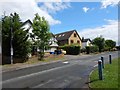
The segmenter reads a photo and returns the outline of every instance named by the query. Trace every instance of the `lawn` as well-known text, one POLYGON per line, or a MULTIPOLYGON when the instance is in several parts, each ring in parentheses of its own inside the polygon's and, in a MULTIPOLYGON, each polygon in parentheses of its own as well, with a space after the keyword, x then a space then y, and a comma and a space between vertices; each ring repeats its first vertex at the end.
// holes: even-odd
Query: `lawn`
POLYGON ((103 70, 103 75, 104 79, 103 80, 99 80, 98 75, 98 68, 97 68, 91 73, 90 78, 90 85, 89 83, 90 88, 118 88, 118 60, 120 60, 120 58, 118 59, 116 59, 112 60, 112 64, 106 64, 104 69, 103 70))

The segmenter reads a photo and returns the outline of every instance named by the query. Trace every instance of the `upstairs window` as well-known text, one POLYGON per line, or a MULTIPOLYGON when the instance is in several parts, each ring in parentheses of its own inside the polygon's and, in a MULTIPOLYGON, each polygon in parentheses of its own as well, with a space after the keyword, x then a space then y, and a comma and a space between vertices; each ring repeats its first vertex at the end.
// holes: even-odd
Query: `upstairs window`
POLYGON ((74 37, 76 37, 77 36, 74 32, 74 37))

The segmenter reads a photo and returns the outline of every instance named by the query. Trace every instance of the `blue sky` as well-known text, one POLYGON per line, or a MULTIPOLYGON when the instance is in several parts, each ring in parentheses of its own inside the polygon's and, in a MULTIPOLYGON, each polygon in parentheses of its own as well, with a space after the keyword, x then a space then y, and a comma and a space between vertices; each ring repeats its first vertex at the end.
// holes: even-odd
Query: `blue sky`
MULTIPOLYGON (((41 16, 44 16, 49 23, 50 25, 50 31, 55 34, 71 30, 76 29, 80 36, 81 37, 87 38, 94 39, 94 38, 102 35, 105 39, 111 39, 115 41, 120 45, 120 37, 118 37, 118 4, 119 0, 97 0, 98 2, 92 2, 96 0, 78 0, 77 0, 77 2, 71 1, 73 2, 70 2, 71 0, 66 0, 66 2, 60 2, 62 1, 60 0, 57 2, 54 0, 48 0, 50 2, 47 2, 47 0, 7 0, 0 0, 0 16, 2 16, 5 11, 6 16, 7 15, 10 15, 10 13, 14 13, 14 12, 18 13, 22 21, 24 22, 29 19, 30 19, 32 22, 34 18, 36 13, 37 13, 41 16), (82 1, 80 2, 78 2, 78 1, 82 1), (83 2, 84 1, 86 2, 83 2)), ((65 0, 62 0, 63 1, 65 0)))
POLYGON ((70 7, 66 9, 56 12, 58 13, 51 14, 54 18, 62 22, 60 23, 62 24, 52 25, 50 29, 52 33, 58 33, 71 30, 74 29, 78 30, 82 30, 86 28, 93 28, 98 27, 104 25, 108 23, 106 20, 117 20, 118 18, 118 11, 117 6, 110 6, 106 8, 101 9, 101 3, 99 2, 71 2, 70 5, 70 7), (90 9, 85 13, 83 10, 83 7, 86 7, 90 9))

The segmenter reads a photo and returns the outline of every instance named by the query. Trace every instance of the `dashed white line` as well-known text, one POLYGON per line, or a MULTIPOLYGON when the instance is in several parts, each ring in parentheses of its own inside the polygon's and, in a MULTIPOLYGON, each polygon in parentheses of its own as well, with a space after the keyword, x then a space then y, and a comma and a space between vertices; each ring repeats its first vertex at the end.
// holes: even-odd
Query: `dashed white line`
POLYGON ((99 65, 97 64, 92 67, 97 67, 99 65))
POLYGON ((31 88, 38 88, 46 84, 51 82, 53 80, 49 80, 46 82, 33 87, 31 88))
POLYGON ((70 62, 67 61, 62 63, 67 64, 70 62))

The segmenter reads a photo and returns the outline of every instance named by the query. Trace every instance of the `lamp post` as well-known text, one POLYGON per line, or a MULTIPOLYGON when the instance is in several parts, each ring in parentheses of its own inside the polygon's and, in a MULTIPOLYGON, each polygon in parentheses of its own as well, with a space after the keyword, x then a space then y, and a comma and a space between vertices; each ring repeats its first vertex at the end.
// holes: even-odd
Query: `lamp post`
POLYGON ((11 36, 11 42, 10 43, 11 47, 10 52, 11 50, 10 54, 11 52, 11 64, 13 64, 13 43, 12 45, 13 41, 13 35, 12 31, 13 33, 12 26, 12 18, 10 18, 10 22, 11 24, 10 28, 11 36))

